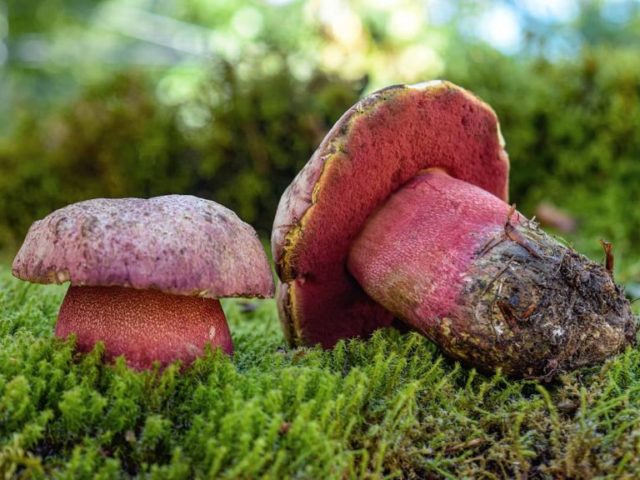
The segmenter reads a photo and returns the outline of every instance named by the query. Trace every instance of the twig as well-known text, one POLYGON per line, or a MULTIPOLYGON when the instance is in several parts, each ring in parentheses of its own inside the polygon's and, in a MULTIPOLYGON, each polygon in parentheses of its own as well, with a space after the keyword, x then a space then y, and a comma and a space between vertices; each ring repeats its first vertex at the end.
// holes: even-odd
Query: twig
POLYGON ((614 278, 614 256, 612 252, 613 247, 612 243, 601 239, 600 242, 605 254, 605 268, 612 279, 614 278))
POLYGON ((514 214, 517 205, 513 204, 507 216, 507 219, 504 226, 504 230, 505 236, 522 247, 531 255, 536 258, 541 258, 539 253, 537 252, 535 248, 511 223, 511 218, 514 214))

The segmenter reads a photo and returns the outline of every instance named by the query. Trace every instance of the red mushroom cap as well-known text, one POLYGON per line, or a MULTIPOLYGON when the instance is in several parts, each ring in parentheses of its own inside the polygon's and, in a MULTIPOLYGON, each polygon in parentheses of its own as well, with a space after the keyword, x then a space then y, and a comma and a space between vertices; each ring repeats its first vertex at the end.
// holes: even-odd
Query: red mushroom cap
POLYGON ((490 107, 465 90, 448 82, 435 81, 412 86, 392 86, 374 93, 359 102, 346 112, 325 138, 313 156, 285 192, 278 207, 272 235, 272 248, 280 280, 278 297, 279 309, 286 334, 292 343, 332 345, 341 338, 367 335, 377 328, 391 324, 394 316, 369 298, 348 271, 346 264, 350 246, 370 215, 386 201, 391 194, 421 171, 430 168, 442 168, 454 177, 480 187, 502 199, 507 199, 509 165, 496 116, 490 107))
POLYGON ((69 280, 72 286, 116 286, 155 290, 176 295, 189 295, 213 298, 239 296, 269 297, 273 295, 273 280, 266 254, 253 228, 239 219, 234 212, 214 202, 191 196, 170 195, 147 199, 132 198, 116 199, 96 199, 80 202, 55 211, 43 219, 34 223, 13 263, 13 274, 21 279, 37 283, 62 283, 69 280))

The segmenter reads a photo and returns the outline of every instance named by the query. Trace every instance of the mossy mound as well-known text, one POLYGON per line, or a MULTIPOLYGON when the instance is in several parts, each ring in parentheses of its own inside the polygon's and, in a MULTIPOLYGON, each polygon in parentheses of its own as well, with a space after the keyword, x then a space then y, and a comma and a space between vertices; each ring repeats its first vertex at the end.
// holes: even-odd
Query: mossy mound
POLYGON ((135 373, 119 362, 114 366, 102 366, 99 349, 84 357, 74 357, 72 344, 51 337, 57 309, 64 293, 62 288, 28 285, 12 279, 5 267, 0 274, 0 475, 9 478, 126 478, 134 476, 157 478, 500 478, 527 475, 531 478, 591 478, 598 475, 640 475, 640 351, 632 349, 601 367, 584 369, 545 385, 529 381, 512 381, 498 375, 489 378, 443 358, 429 341, 418 335, 382 330, 369 341, 340 342, 331 352, 315 348, 287 350, 280 331, 273 301, 225 303, 238 351, 232 360, 213 352, 182 375, 176 365, 162 372, 135 373))

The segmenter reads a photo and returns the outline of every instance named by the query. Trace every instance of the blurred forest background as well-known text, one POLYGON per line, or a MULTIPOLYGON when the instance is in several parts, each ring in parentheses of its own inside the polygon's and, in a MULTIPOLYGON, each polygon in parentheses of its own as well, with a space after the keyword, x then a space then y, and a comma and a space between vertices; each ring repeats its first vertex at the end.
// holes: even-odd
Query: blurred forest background
POLYGON ((511 198, 525 214, 533 215, 540 202, 550 202, 566 210, 579 223, 569 240, 596 259, 601 257, 600 237, 614 242, 620 278, 632 286, 640 273, 640 118, 640 0, 311 0, 307 1, 111 0, 0 0, 0 248, 9 259, 32 221, 65 204, 93 197, 152 196, 169 193, 191 193, 229 205, 267 237, 280 195, 337 118, 362 95, 389 84, 447 78, 477 93, 497 110, 512 161, 511 198))

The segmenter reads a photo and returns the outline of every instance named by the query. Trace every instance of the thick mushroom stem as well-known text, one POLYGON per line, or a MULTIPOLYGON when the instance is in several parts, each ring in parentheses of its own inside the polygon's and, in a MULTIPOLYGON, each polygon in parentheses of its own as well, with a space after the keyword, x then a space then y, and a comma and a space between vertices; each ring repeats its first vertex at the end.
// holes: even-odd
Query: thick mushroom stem
POLYGON ((55 330, 56 336, 64 338, 74 333, 77 338, 77 349, 84 352, 90 351, 98 341, 104 342, 106 359, 111 360, 123 354, 129 366, 139 370, 151 368, 156 360, 163 366, 180 359, 186 366, 200 356, 208 343, 213 348, 218 347, 230 355, 233 351, 232 341, 224 313, 218 300, 214 299, 168 294, 153 290, 142 290, 120 287, 78 287, 70 286, 60 309, 55 330))
POLYGON ((540 376, 596 362, 620 351, 634 339, 635 323, 628 301, 603 266, 594 263, 551 238, 497 197, 479 188, 438 171, 430 171, 413 179, 395 193, 369 220, 351 247, 348 263, 349 270, 368 294, 395 315, 436 342, 450 355, 486 370, 501 368, 507 373, 519 376, 540 376))

